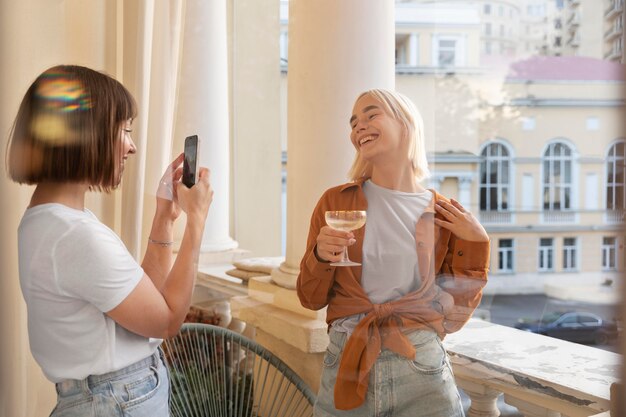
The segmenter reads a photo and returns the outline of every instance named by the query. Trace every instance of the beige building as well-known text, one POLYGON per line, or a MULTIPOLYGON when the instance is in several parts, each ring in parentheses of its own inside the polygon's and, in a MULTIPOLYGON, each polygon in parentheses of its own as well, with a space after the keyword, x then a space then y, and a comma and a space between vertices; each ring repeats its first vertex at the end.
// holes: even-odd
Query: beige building
POLYGON ((496 293, 543 292, 555 285, 576 285, 618 282, 624 259, 624 240, 621 228, 624 209, 623 177, 624 140, 620 114, 624 101, 622 90, 624 81, 621 65, 584 57, 536 57, 514 64, 505 80, 500 85, 500 102, 481 101, 476 92, 484 88, 495 88, 498 81, 469 76, 417 78, 409 75, 398 75, 397 88, 411 97, 423 111, 433 164, 431 185, 456 198, 477 213, 490 234, 493 244, 491 275, 487 289, 496 293))

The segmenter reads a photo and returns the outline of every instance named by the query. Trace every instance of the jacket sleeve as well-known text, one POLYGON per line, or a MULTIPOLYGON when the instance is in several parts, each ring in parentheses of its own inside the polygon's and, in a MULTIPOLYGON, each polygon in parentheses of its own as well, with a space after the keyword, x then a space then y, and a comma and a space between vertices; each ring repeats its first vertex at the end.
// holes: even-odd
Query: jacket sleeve
POLYGON ((452 234, 448 242, 448 250, 436 279, 441 291, 438 300, 442 306, 444 317, 443 325, 447 334, 460 330, 469 319, 480 302, 482 297, 482 291, 487 282, 490 251, 490 242, 475 242, 458 239, 452 234))
POLYGON ((328 190, 322 197, 316 206, 312 215, 305 253, 300 264, 300 271, 297 281, 297 293, 301 303, 304 307, 313 310, 318 310, 323 308, 328 304, 334 280, 335 267, 326 262, 320 261, 316 256, 315 252, 317 237, 321 228, 325 225, 324 212, 325 214, 325 206, 324 202, 327 196, 328 190))

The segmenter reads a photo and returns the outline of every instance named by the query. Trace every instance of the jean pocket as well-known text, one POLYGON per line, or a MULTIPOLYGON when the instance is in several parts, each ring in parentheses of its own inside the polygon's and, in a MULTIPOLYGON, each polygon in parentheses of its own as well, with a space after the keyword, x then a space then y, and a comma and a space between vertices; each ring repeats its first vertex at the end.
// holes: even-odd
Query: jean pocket
POLYGON ((146 371, 139 374, 132 380, 125 379, 120 381, 112 382, 115 396, 122 409, 127 409, 135 406, 153 397, 159 390, 162 381, 157 368, 151 365, 146 371))
POLYGON ((446 359, 446 352, 439 338, 435 333, 433 336, 419 342, 420 343, 414 345, 416 352, 415 358, 409 362, 412 369, 419 373, 431 375, 442 373, 447 366, 446 359))
POLYGON ((324 358, 323 363, 325 367, 332 368, 336 366, 338 362, 338 360, 340 356, 340 350, 336 346, 331 343, 328 347, 325 354, 324 358))

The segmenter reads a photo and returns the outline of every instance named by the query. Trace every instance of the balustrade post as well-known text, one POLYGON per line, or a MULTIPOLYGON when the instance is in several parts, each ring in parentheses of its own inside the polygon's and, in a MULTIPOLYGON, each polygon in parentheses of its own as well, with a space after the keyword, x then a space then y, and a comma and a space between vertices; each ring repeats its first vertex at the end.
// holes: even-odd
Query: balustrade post
POLYGON ((471 405, 468 411, 468 417, 499 417, 501 414, 497 406, 497 399, 503 393, 501 392, 476 382, 458 378, 456 380, 458 387, 462 389, 471 399, 471 405))

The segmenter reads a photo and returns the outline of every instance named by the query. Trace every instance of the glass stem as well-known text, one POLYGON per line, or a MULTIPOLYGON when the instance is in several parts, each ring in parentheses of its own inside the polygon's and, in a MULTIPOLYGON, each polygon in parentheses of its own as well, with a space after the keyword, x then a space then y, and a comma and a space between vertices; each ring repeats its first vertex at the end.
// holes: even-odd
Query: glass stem
POLYGON ((342 253, 342 257, 341 261, 342 263, 349 262, 350 262, 348 255, 347 246, 344 246, 343 249, 342 253))

